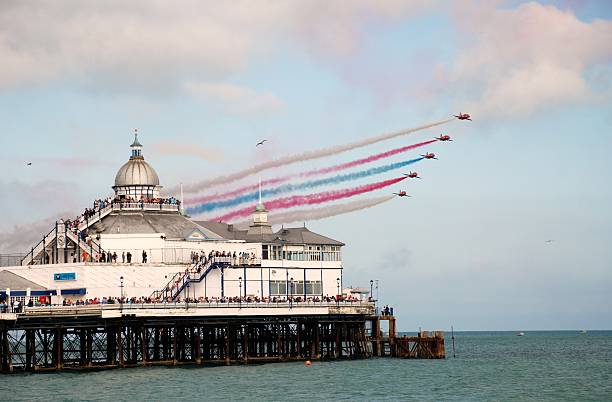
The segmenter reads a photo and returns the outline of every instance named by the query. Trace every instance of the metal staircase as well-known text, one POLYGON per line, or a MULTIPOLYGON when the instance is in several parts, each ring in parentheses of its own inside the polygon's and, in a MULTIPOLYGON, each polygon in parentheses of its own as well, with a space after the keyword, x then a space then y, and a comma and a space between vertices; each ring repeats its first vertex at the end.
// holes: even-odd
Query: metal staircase
POLYGON ((185 272, 176 273, 161 290, 154 291, 151 296, 153 298, 158 298, 162 300, 176 300, 177 298, 190 283, 200 283, 213 269, 223 269, 231 265, 232 257, 213 257, 204 264, 200 262, 194 264, 185 272))
POLYGON ((55 227, 48 232, 39 243, 32 247, 29 253, 25 255, 21 261, 21 265, 31 265, 36 263, 41 264, 54 263, 58 262, 60 250, 67 246, 67 240, 71 240, 75 245, 75 251, 78 250, 77 261, 81 261, 81 251, 85 251, 88 255, 87 261, 91 262, 95 260, 95 257, 104 251, 99 243, 93 238, 87 241, 83 240, 75 233, 71 230, 67 228, 65 223, 61 222, 56 222, 55 227), (51 245, 51 256, 47 262, 45 251, 51 245), (58 241, 63 241, 65 246, 59 249, 55 243, 58 241))

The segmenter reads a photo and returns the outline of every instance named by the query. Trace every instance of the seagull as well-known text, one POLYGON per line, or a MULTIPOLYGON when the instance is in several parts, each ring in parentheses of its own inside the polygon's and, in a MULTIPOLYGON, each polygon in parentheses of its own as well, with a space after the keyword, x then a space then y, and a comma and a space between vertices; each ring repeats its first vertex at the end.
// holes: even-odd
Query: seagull
POLYGON ((32 162, 27 162, 27 166, 31 166, 32 164, 32 162))
POLYGON ((544 242, 549 244, 553 242, 555 240, 549 239, 544 242))
POLYGON ((265 139, 261 141, 256 144, 256 147, 264 144, 267 140, 265 139))

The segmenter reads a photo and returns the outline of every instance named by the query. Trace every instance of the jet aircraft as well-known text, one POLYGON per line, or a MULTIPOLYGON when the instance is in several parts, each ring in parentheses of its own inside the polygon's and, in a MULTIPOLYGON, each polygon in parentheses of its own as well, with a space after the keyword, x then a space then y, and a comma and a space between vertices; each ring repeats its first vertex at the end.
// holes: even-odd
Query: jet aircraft
POLYGON ((434 153, 427 153, 425 154, 419 155, 425 159, 436 159, 436 160, 438 159, 435 155, 434 153))
POLYGON ((460 120, 468 120, 472 121, 470 115, 466 113, 459 113, 459 115, 454 115, 454 117, 458 118, 460 120))

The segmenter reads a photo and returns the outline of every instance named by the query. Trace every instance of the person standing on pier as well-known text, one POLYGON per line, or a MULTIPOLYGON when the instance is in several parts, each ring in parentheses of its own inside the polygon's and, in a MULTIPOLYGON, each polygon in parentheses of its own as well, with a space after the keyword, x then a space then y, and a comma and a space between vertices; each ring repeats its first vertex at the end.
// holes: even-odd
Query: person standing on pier
POLYGON ((147 263, 147 254, 145 250, 143 250, 142 255, 142 263, 147 263))

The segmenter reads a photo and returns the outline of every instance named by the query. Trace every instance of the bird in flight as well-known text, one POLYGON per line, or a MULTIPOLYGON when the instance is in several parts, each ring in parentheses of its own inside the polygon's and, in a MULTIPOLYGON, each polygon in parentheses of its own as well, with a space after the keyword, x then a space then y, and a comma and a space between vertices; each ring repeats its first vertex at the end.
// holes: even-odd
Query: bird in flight
POLYGON ((31 166, 32 164, 32 162, 27 162, 27 164, 26 162, 27 166, 31 166))
POLYGON ((264 144, 267 140, 265 139, 261 141, 256 144, 256 147, 264 144))
POLYGON ((545 243, 549 244, 553 242, 555 240, 549 239, 545 241, 545 243))

